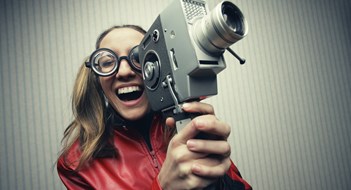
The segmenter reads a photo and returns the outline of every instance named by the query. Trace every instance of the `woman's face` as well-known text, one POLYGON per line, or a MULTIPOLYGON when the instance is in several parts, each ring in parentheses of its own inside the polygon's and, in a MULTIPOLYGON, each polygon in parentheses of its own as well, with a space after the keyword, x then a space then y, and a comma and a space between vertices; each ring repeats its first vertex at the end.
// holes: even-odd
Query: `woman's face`
MULTIPOLYGON (((107 77, 100 77, 100 82, 105 95, 113 108, 124 118, 128 120, 135 120, 139 119, 146 114, 149 110, 149 103, 145 93, 144 88, 143 81, 140 73, 134 71, 125 59, 122 59, 117 73, 107 77)), ((129 28, 119 28, 113 30, 106 35, 102 40, 100 44, 100 48, 108 48, 114 51, 119 57, 124 56, 128 56, 129 52, 132 48, 140 43, 143 37, 143 34, 133 29, 129 28)))

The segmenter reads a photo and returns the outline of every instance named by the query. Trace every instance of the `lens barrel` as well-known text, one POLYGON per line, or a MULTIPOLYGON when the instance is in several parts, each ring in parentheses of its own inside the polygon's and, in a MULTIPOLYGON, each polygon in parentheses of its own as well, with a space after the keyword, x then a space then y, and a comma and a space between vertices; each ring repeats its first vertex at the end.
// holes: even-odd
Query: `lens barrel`
POLYGON ((245 18, 239 8, 229 1, 223 1, 216 6, 209 14, 196 21, 195 20, 193 34, 194 39, 203 49, 209 53, 218 53, 223 52, 226 48, 235 43, 244 37, 247 33, 247 23, 245 18))

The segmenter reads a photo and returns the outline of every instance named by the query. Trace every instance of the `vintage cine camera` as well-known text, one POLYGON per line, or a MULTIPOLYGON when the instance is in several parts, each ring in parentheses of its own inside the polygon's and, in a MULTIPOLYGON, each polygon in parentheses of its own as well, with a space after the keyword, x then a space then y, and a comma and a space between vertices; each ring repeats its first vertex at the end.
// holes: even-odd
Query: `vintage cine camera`
POLYGON ((228 49, 233 55, 238 56, 228 47, 247 35, 247 24, 243 14, 238 7, 229 1, 224 1, 220 3, 210 12, 206 1, 202 0, 173 0, 169 6, 160 13, 146 34, 139 47, 139 60, 142 66, 142 70, 143 78, 148 98, 152 108, 155 111, 170 112, 175 115, 182 113, 180 106, 183 103, 189 101, 197 101, 209 96, 217 94, 217 74, 223 70, 226 66, 223 54, 228 49))

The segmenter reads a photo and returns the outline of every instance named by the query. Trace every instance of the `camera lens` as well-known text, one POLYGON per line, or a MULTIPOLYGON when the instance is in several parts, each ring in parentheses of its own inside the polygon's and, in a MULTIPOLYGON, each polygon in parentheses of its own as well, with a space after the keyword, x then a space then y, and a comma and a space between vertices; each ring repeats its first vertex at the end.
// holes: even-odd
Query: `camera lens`
POLYGON ((224 1, 219 4, 207 15, 198 20, 195 21, 193 29, 193 34, 194 39, 206 52, 211 53, 221 53, 228 47, 243 38, 247 33, 247 27, 246 21, 242 13, 239 8, 229 1, 224 1))
POLYGON ((223 18, 226 24, 236 33, 240 35, 244 35, 244 27, 243 16, 240 11, 236 10, 233 6, 228 5, 228 3, 226 3, 222 5, 222 12, 223 18))

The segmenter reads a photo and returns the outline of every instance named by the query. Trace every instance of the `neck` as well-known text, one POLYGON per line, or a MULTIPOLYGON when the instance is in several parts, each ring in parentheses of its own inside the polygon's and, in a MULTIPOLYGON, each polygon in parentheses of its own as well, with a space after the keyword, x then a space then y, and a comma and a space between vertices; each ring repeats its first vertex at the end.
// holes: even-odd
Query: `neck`
POLYGON ((126 127, 129 128, 133 128, 137 130, 143 138, 151 151, 152 149, 150 138, 150 130, 152 123, 154 114, 152 113, 154 112, 150 112, 141 118, 141 119, 133 121, 126 121, 126 127))
POLYGON ((137 120, 133 121, 126 121, 126 127, 129 128, 133 128, 137 130, 141 133, 143 137, 148 136, 149 136, 149 132, 151 127, 154 114, 151 112, 149 112, 141 118, 137 120))

